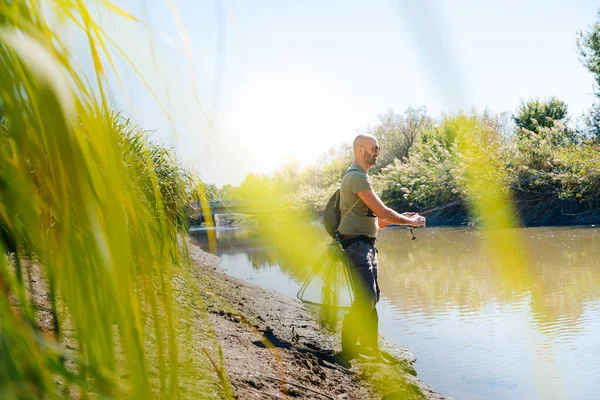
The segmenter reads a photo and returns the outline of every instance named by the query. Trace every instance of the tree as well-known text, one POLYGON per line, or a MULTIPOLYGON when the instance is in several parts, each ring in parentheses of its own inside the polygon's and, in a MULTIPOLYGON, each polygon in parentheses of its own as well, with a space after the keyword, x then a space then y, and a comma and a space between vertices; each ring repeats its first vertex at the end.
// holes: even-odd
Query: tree
POLYGON ((216 185, 214 184, 203 183, 203 186, 204 192, 208 201, 217 201, 221 200, 220 194, 219 193, 220 191, 216 185))
POLYGON ((343 175, 353 162, 353 158, 352 143, 344 143, 333 147, 318 158, 318 165, 322 170, 322 186, 327 187, 339 183, 343 175))
POLYGON ((584 138, 591 139, 595 139, 596 141, 600 141, 600 102, 596 101, 588 111, 583 114, 578 127, 579 134, 584 138))
POLYGON ((599 20, 586 31, 578 31, 576 42, 580 56, 580 60, 585 67, 593 74, 596 85, 595 89, 597 97, 600 97, 600 9, 598 15, 599 20))
MULTIPOLYGON (((588 31, 579 31, 578 36, 576 41, 580 56, 580 60, 585 67, 594 75, 595 85, 595 96, 600 99, 600 9, 598 15, 599 21, 590 27, 588 31)), ((597 101, 584 117, 584 126, 583 130, 586 136, 590 137, 594 137, 597 141, 600 140, 600 105, 597 101)))
POLYGON ((512 117, 518 128, 536 132, 541 128, 549 128, 554 126, 554 121, 561 121, 566 118, 568 110, 566 103, 552 96, 549 100, 541 101, 539 99, 529 100, 520 104, 516 115, 512 117))
POLYGON ((432 119, 427 115, 427 111, 425 106, 417 108, 410 106, 405 110, 403 114, 395 114, 391 108, 385 113, 379 116, 380 123, 366 132, 373 135, 377 138, 382 149, 378 160, 378 164, 372 168, 372 173, 376 173, 386 166, 392 163, 395 158, 399 159, 408 158, 410 149, 422 130, 432 127, 432 119))
POLYGON ((323 173, 322 168, 320 168, 315 165, 308 165, 301 173, 299 179, 301 184, 316 187, 321 187, 323 182, 323 173))
POLYGON ((546 101, 534 100, 530 100, 520 104, 517 116, 513 116, 514 121, 517 126, 517 140, 519 143, 523 142, 523 138, 532 135, 539 135, 541 139, 548 141, 554 146, 561 147, 580 142, 583 138, 579 131, 570 127, 567 118, 567 105, 562 101, 553 97, 546 101))
POLYGON ((219 199, 223 201, 232 199, 232 194, 235 190, 234 186, 230 184, 226 184, 221 187, 221 188, 216 190, 217 195, 219 199))
POLYGON ((300 182, 301 166, 299 161, 295 159, 291 159, 284 162, 280 165, 274 173, 273 176, 274 183, 282 193, 287 193, 297 190, 300 182))

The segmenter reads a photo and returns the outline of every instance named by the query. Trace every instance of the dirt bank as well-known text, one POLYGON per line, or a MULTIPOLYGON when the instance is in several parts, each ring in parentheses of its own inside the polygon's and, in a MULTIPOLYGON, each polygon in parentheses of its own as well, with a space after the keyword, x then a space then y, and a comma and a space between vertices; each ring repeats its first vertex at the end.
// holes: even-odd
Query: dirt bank
POLYGON ((222 350, 224 365, 235 397, 243 399, 291 398, 322 399, 446 399, 443 395, 436 393, 417 377, 413 365, 416 359, 410 350, 381 341, 381 348, 392 362, 388 365, 375 362, 366 356, 347 364, 335 356, 340 352, 339 335, 329 333, 320 327, 314 314, 298 301, 278 293, 226 275, 218 266, 218 257, 208 254, 189 242, 193 273, 197 279, 200 291, 207 308, 217 341, 222 350))
MULTIPOLYGON (((365 357, 348 363, 338 359, 340 335, 323 330, 317 321, 317 316, 297 300, 226 275, 220 268, 218 258, 203 251, 188 240, 192 275, 190 279, 173 276, 174 300, 180 310, 180 317, 187 320, 190 331, 180 333, 182 355, 179 360, 180 398, 198 399, 202 398, 218 399, 227 397, 227 392, 237 399, 382 399, 446 399, 425 385, 416 375, 413 365, 416 360, 411 351, 381 340, 380 347, 391 363, 387 364, 376 363, 372 358, 365 357), (200 298, 189 294, 199 291, 200 298)), ((28 261, 24 264, 28 278, 26 282, 34 306, 38 328, 46 336, 55 337, 55 327, 45 279, 38 266, 28 261)), ((144 329, 144 336, 148 351, 146 355, 154 389, 158 390, 156 353, 152 328, 144 329)), ((62 320, 60 341, 65 348, 75 351, 79 349, 73 328, 67 318, 62 320)), ((65 397, 80 398, 82 394, 59 384, 65 391, 60 394, 65 397)), ((118 376, 125 377, 126 368, 119 364, 118 376)), ((17 299, 12 299, 13 305, 18 308, 17 299)))

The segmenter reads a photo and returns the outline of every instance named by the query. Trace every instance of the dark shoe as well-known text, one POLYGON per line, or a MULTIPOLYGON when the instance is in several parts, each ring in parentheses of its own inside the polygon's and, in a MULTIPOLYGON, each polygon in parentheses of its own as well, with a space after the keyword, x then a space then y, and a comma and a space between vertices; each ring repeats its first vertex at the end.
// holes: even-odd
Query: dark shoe
POLYGON ((340 352, 336 354, 333 358, 333 362, 339 366, 344 372, 349 373, 352 367, 351 360, 355 358, 351 355, 347 355, 340 352))
POLYGON ((374 362, 382 363, 387 364, 391 364, 391 362, 383 356, 383 354, 377 350, 377 351, 374 352, 375 354, 374 362))
POLYGON ((364 346, 360 345, 358 346, 357 347, 357 351, 361 356, 374 357, 376 356, 376 354, 370 346, 364 346))
POLYGON ((359 356, 360 356, 366 360, 373 362, 377 362, 389 364, 392 362, 387 358, 380 352, 378 348, 374 348, 370 346, 358 346, 358 352, 359 356))

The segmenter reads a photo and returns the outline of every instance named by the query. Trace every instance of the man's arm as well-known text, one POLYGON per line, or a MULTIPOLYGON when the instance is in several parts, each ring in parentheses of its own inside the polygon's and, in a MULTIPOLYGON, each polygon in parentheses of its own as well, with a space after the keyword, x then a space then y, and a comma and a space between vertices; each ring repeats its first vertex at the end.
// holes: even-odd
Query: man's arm
POLYGON ((394 224, 416 226, 425 226, 426 220, 424 217, 417 214, 409 216, 398 213, 385 205, 373 190, 364 190, 357 193, 358 196, 377 217, 385 221, 389 224, 394 224))

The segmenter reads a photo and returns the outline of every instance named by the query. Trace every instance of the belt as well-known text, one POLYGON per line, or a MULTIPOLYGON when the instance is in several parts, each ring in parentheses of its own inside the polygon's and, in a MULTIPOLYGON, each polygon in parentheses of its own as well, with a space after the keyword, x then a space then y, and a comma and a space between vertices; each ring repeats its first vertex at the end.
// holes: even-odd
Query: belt
POLYGON ((364 235, 340 235, 340 242, 343 248, 345 249, 354 243, 361 241, 374 245, 376 241, 376 238, 371 237, 364 235))

